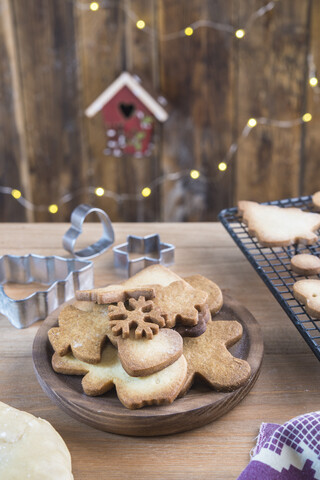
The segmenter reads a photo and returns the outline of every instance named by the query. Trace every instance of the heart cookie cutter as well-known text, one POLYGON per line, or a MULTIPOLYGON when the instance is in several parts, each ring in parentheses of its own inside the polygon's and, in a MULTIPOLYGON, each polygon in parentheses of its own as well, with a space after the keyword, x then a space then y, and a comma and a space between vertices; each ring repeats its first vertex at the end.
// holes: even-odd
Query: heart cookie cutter
POLYGON ((126 270, 129 277, 148 266, 156 264, 161 264, 167 266, 174 263, 174 255, 175 247, 171 244, 161 242, 159 234, 154 234, 143 237, 129 235, 127 238, 127 242, 119 245, 113 248, 114 256, 114 267, 126 270), (130 254, 136 254, 134 253, 141 255, 136 258, 130 258, 130 254), (155 256, 151 256, 152 253, 155 256))
POLYGON ((111 221, 106 213, 102 210, 86 204, 81 204, 73 210, 71 217, 71 226, 64 235, 63 240, 63 247, 69 252, 78 258, 87 259, 96 257, 106 251, 114 242, 114 232, 111 221), (77 239, 81 235, 83 222, 87 216, 94 212, 95 212, 99 218, 103 228, 103 232, 101 238, 93 244, 81 250, 75 252, 74 249, 77 239))
POLYGON ((87 289, 93 287, 93 266, 92 262, 75 259, 68 259, 57 256, 41 256, 33 254, 23 256, 9 255, 4 255, 0 257, 0 314, 5 315, 15 328, 24 328, 29 326, 35 322, 43 319, 60 305, 65 302, 75 297, 75 291, 79 289, 87 289), (3 285, 12 282, 22 284, 27 284, 33 282, 37 282, 50 286, 45 290, 36 292, 21 300, 15 300, 11 298, 5 293, 3 285))

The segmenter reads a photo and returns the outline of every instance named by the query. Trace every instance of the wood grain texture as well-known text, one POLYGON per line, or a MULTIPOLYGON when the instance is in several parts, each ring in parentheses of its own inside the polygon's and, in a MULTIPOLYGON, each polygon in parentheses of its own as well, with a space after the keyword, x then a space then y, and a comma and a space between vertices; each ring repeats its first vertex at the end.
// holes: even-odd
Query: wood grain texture
MULTIPOLYGON (((110 8, 102 9, 97 14, 85 8, 79 8, 75 10, 76 24, 76 41, 79 65, 78 72, 78 80, 80 85, 81 111, 84 133, 84 157, 83 172, 87 175, 88 183, 91 187, 102 186, 107 190, 118 191, 118 172, 119 159, 105 155, 104 151, 106 147, 106 133, 101 115, 97 115, 91 119, 84 117, 84 111, 105 89, 115 79, 122 69, 122 54, 124 38, 124 11, 113 4, 110 8)), ((118 203, 112 198, 105 198, 99 199, 92 194, 88 197, 90 202, 106 210, 112 220, 118 218, 118 203)))
MULTIPOLYGON (((314 88, 307 84, 306 98, 305 103, 305 110, 311 113, 313 117, 313 122, 304 125, 301 149, 302 162, 301 167, 301 190, 303 195, 311 195, 320 189, 320 184, 318 175, 320 163, 317 146, 317 133, 319 128, 320 114, 320 88, 319 84, 314 88)), ((320 5, 318 1, 311 1, 309 17, 309 50, 307 59, 308 69, 306 76, 306 83, 309 79, 309 74, 319 75, 320 55, 320 50, 318 46, 320 43, 320 31, 319 27, 320 17, 320 5)))
POLYGON ((172 0, 125 0, 104 3, 97 12, 92 12, 85 1, 58 0, 47 6, 44 1, 28 0, 28 9, 19 1, 0 0, 1 43, 0 184, 21 189, 25 197, 44 208, 38 212, 26 211, 13 198, 0 193, 1 219, 5 221, 23 220, 52 221, 68 220, 74 206, 84 201, 106 209, 112 221, 213 221, 220 210, 233 205, 239 198, 260 201, 285 198, 319 190, 317 179, 319 140, 317 124, 319 119, 319 88, 311 89, 308 84, 308 54, 313 53, 316 69, 319 64, 319 6, 316 0, 282 0, 268 13, 248 23, 253 13, 266 4, 260 0, 241 2, 237 0, 187 0, 182 6, 172 0), (140 76, 147 89, 151 86, 170 101, 170 119, 162 126, 157 124, 153 154, 148 158, 113 157, 104 153, 106 142, 105 126, 100 114, 91 119, 84 118, 84 109, 125 69, 140 76), (314 117, 312 123, 284 128, 259 124, 246 138, 242 138, 226 172, 220 174, 216 167, 225 157, 231 144, 238 138, 250 117, 283 120, 297 119, 309 109, 314 117), (177 170, 185 172, 184 178, 153 185, 152 195, 146 199, 132 198, 156 178, 177 170), (230 26, 230 32, 203 26, 196 29, 190 38, 182 32, 187 25, 200 20, 207 20, 230 26), (71 191, 75 198, 63 205, 57 215, 50 215, 46 207, 71 191), (235 39, 233 29, 245 26, 247 35, 241 40, 235 39), (111 194, 99 199, 93 193, 96 186, 101 186, 111 194), (202 175, 196 182, 187 175, 190 168, 201 170, 202 175), (143 31, 136 29, 135 21, 142 17, 148 26, 143 31), (130 195, 119 202, 113 192, 130 195), (166 36, 180 30, 181 34, 170 40, 166 36))
MULTIPOLYGON (((20 1, 12 2, 15 22, 15 33, 17 41, 17 53, 19 60, 19 72, 22 87, 21 100, 23 109, 26 135, 26 147, 29 165, 30 181, 33 194, 33 201, 38 205, 44 205, 44 211, 35 212, 35 220, 51 219, 45 206, 54 203, 65 194, 86 185, 86 181, 82 178, 79 163, 81 156, 81 130, 78 118, 77 57, 76 58, 72 2, 57 1, 50 5, 45 2, 30 0, 27 8, 20 1)), ((56 220, 67 220, 70 216, 65 212, 58 213, 56 220)), ((75 207, 81 199, 81 194, 77 199, 73 199, 69 204, 69 208, 75 207)))
MULTIPOLYGON (((299 414, 319 410, 320 386, 320 374, 319 363, 279 305, 221 225, 212 223, 184 224, 138 223, 136 224, 115 224, 115 244, 124 242, 128 234, 146 235, 158 232, 163 241, 176 245, 175 263, 172 268, 178 274, 184 276, 200 273, 214 281, 229 294, 243 304, 255 317, 262 329, 265 349, 265 354, 260 375, 254 387, 239 405, 212 423, 191 431, 165 437, 136 438, 116 435, 94 429, 74 419, 53 404, 41 388, 34 373, 31 356, 33 340, 41 322, 23 330, 17 330, 2 316, 0 323, 0 400, 50 421, 64 439, 71 453, 75 480, 95 480, 102 472, 116 480, 130 479, 135 480, 186 480, 216 478, 223 480, 235 479, 250 461, 249 451, 253 448, 261 422, 283 423, 299 414)), ((0 228, 0 254, 10 253, 19 255, 29 253, 66 255, 60 240, 67 229, 68 224, 1 224, 0 228)), ((112 250, 94 260, 95 282, 97 286, 119 281, 123 278, 114 270, 112 250)), ((81 240, 85 245, 100 237, 100 224, 89 224, 81 240)))
MULTIPOLYGON (((6 0, 2 0, 0 4, 0 60, 0 120, 1 125, 0 134, 0 184, 26 192, 27 197, 32 201, 30 184, 28 176, 28 168, 25 148, 24 125, 23 111, 20 98, 21 90, 21 85, 19 79, 19 72, 13 22, 13 14, 10 2, 6 0)), ((16 221, 33 220, 33 216, 27 213, 23 207, 16 205, 11 196, 0 195, 0 219, 3 221, 11 217, 15 217, 16 221)))
MULTIPOLYGON (((280 120, 295 120, 302 117, 305 107, 305 94, 307 87, 305 76, 306 68, 306 57, 308 53, 309 1, 296 1, 277 3, 274 9, 251 25, 243 41, 239 42, 238 118, 238 127, 239 135, 250 117, 280 120)), ((258 125, 240 144, 237 157, 237 171, 235 193, 235 200, 245 199, 263 201, 299 196, 299 183, 302 125, 284 128, 268 125, 258 125)), ((257 0, 246 2, 239 2, 239 23, 244 26, 253 10, 262 5, 257 0)))
POLYGON ((235 357, 247 360, 251 368, 251 375, 248 381, 240 388, 231 392, 215 392, 204 385, 197 385, 191 388, 187 395, 174 401, 172 405, 156 407, 148 407, 133 411, 127 409, 120 403, 114 390, 100 397, 89 397, 83 394, 80 378, 68 375, 59 375, 54 372, 51 365, 53 350, 48 339, 48 333, 49 329, 58 325, 58 314, 61 309, 52 313, 43 323, 37 333, 33 346, 33 360, 38 381, 51 400, 73 417, 93 427, 113 433, 137 436, 152 436, 173 434, 190 430, 207 424, 225 414, 241 401, 252 388, 259 374, 263 355, 263 345, 260 328, 251 314, 240 304, 230 297, 225 296, 223 309, 213 320, 237 320, 243 325, 243 337, 230 350, 235 357))
MULTIPOLYGON (((156 125, 153 141, 154 147, 150 156, 135 158, 129 155, 125 155, 118 160, 117 177, 118 192, 141 196, 140 201, 128 199, 119 205, 118 216, 119 221, 155 221, 160 219, 160 191, 159 186, 152 187, 153 193, 149 198, 144 200, 141 195, 141 190, 150 185, 154 179, 161 175, 161 160, 159 154, 161 125, 156 125)), ((139 78, 144 88, 152 94, 156 99, 160 93, 158 89, 159 85, 158 70, 159 57, 158 50, 158 36, 136 28, 134 17, 130 14, 124 14, 124 23, 125 27, 124 38, 123 68, 139 78)), ((142 18, 148 27, 157 31, 156 16, 156 0, 127 0, 123 3, 125 11, 134 13, 138 18, 142 18)))
MULTIPOLYGON (((221 180, 217 166, 224 158, 232 141, 233 103, 234 84, 233 71, 233 39, 231 33, 208 28, 199 28, 190 38, 183 35, 170 41, 160 42, 161 54, 161 86, 172 107, 172 114, 164 126, 163 167, 165 172, 173 172, 177 170, 199 169, 203 174, 196 182, 187 175, 177 182, 167 183, 163 188, 165 200, 164 205, 164 220, 193 221, 199 217, 204 220, 213 219, 215 214, 228 203, 232 186, 231 168, 221 180), (214 212, 210 209, 214 204, 214 212), (220 181, 216 183, 218 177, 220 181)), ((232 3, 220 1, 196 1, 184 4, 183 13, 178 2, 164 0, 160 2, 159 13, 161 23, 160 31, 163 36, 180 30, 200 19, 218 20, 225 24, 233 24, 232 3)))

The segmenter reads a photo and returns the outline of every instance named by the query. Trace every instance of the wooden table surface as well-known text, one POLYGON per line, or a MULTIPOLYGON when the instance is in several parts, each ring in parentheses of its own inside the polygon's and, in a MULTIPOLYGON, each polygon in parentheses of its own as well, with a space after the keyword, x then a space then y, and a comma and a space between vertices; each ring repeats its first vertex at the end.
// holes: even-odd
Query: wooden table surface
MULTIPOLYGON (((164 437, 141 438, 121 436, 96 430, 71 418, 50 401, 40 387, 34 374, 31 355, 33 339, 40 323, 23 330, 16 329, 2 316, 0 324, 0 400, 48 420, 63 437, 71 453, 75 480, 118 479, 142 480, 163 479, 235 479, 249 461, 249 453, 254 444, 261 422, 282 423, 297 415, 319 409, 320 399, 320 368, 319 363, 293 325, 251 266, 220 224, 208 223, 190 224, 114 224, 116 237, 115 244, 124 242, 128 234, 145 235, 158 232, 162 240, 176 245, 175 265, 171 268, 181 276, 199 273, 215 281, 221 288, 248 308, 262 327, 265 349, 265 355, 260 376, 252 390, 244 400, 231 411, 216 421, 204 427, 185 433, 164 437)), ((62 248, 61 238, 69 225, 63 224, 0 224, 0 254, 32 254, 69 256, 62 248)), ((113 269, 113 255, 111 250, 94 260, 95 284, 101 286, 124 279, 113 269)), ((98 239, 101 231, 100 224, 87 223, 78 244, 83 246, 98 239)), ((10 295, 20 299, 35 286, 9 286, 5 289, 10 295)))

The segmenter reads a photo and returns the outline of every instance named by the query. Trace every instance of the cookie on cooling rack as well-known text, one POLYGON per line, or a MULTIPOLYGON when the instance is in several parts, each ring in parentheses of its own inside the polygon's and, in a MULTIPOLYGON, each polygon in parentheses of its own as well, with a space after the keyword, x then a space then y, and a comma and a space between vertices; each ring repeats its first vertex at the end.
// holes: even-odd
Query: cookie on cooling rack
POLYGON ((273 205, 262 205, 258 203, 249 201, 238 201, 238 208, 239 212, 242 216, 243 221, 248 227, 249 234, 256 237, 261 245, 266 247, 285 246, 300 243, 308 245, 315 243, 318 238, 316 232, 320 227, 320 214, 309 212, 305 212, 298 208, 284 208, 273 205))
POLYGON ((307 276, 319 274, 320 272, 320 259, 318 256, 310 254, 297 254, 291 258, 290 262, 292 270, 298 274, 307 276))
POLYGON ((308 314, 315 318, 320 319, 320 279, 304 279, 300 280, 293 285, 293 293, 295 298, 303 304, 305 305, 305 308, 308 314))
POLYGON ((318 191, 312 195, 312 200, 313 204, 316 208, 316 209, 320 210, 320 191, 318 191))

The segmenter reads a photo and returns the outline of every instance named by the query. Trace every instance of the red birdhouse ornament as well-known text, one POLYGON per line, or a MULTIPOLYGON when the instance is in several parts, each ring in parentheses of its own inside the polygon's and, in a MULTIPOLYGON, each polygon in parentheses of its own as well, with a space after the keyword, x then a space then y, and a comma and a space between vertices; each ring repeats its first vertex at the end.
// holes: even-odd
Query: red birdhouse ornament
POLYGON ((151 96, 142 86, 137 79, 127 72, 123 72, 109 87, 101 93, 98 97, 85 111, 86 116, 90 118, 94 116, 101 110, 106 128, 107 145, 104 152, 108 155, 113 155, 120 158, 123 154, 129 154, 139 157, 150 155, 153 145, 152 141, 153 137, 155 121, 164 122, 168 119, 168 114, 160 103, 151 96))

